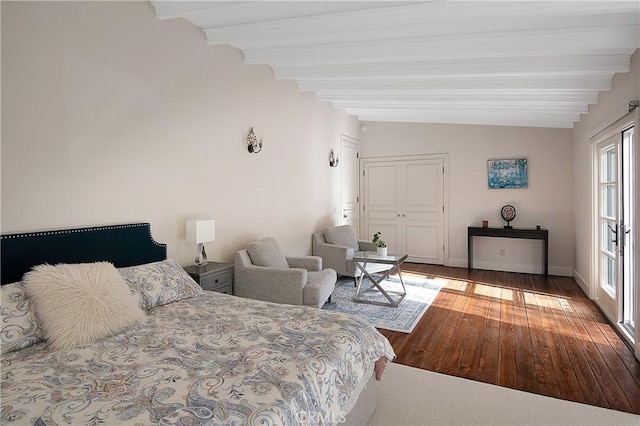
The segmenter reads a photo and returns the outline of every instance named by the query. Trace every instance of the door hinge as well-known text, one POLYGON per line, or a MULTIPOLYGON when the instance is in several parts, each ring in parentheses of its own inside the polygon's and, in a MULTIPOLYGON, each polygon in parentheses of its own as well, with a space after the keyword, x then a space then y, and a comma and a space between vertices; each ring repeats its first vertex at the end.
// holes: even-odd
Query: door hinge
POLYGON ((363 170, 363 176, 365 176, 365 170, 363 170))
POLYGON ((442 206, 442 210, 444 213, 445 209, 444 211, 444 206, 442 206))
POLYGON ((356 197, 356 201, 358 204, 359 200, 359 197, 356 197))
POLYGON ((356 153, 356 158, 359 159, 359 153, 356 153))
POLYGON ((443 175, 445 171, 444 165, 442 168, 443 175))
POLYGON ((365 211, 365 205, 363 205, 363 211, 365 211))
POLYGON ((443 246, 443 251, 445 251, 445 246, 443 244, 442 248, 443 246))

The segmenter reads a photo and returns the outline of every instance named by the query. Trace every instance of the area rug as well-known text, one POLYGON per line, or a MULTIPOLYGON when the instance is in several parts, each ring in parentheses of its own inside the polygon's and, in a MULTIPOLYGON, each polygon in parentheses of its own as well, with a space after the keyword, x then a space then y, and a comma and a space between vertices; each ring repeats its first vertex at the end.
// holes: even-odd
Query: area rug
MULTIPOLYGON (((397 308, 356 302, 352 300, 355 294, 354 279, 343 277, 338 280, 336 288, 332 294, 332 302, 324 304, 323 309, 347 313, 361 317, 377 328, 406 333, 410 333, 438 294, 443 283, 441 280, 415 276, 407 277, 403 276, 407 293, 405 298, 397 308)), ((384 282, 383 288, 386 290, 399 291, 403 290, 397 275, 393 275, 384 282)), ((386 298, 379 292, 368 292, 367 297, 377 301, 386 302, 386 298)), ((371 285, 370 281, 366 278, 362 285, 367 287, 371 285)))

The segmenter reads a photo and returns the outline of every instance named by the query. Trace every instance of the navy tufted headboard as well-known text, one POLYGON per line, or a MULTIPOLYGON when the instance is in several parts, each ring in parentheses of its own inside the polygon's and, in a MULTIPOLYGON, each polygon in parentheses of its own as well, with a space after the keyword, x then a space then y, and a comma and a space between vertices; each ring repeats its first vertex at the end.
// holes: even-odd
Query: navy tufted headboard
POLYGON ((147 263, 166 259, 167 253, 166 244, 156 243, 151 235, 150 223, 132 223, 91 227, 7 234, 0 236, 0 266, 1 284, 5 284, 20 281, 24 273, 28 272, 33 266, 45 263, 53 264, 62 263, 83 263, 101 261, 110 261, 117 267, 123 267, 147 263))

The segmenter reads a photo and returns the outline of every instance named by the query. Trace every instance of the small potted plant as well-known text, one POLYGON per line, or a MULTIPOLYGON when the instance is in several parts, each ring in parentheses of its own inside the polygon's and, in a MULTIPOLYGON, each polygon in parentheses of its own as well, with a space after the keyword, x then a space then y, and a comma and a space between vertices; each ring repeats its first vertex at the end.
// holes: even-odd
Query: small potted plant
POLYGON ((381 232, 376 232, 373 237, 373 238, 372 242, 376 245, 377 249, 377 254, 381 256, 387 256, 387 245, 385 241, 381 239, 381 232))

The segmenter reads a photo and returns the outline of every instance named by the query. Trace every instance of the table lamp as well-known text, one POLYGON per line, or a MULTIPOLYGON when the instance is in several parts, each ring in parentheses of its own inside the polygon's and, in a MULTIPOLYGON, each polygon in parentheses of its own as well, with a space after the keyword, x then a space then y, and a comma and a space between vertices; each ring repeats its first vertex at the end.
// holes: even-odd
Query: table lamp
POLYGON ((195 264, 198 266, 202 266, 207 264, 207 258, 204 243, 215 240, 215 220, 209 219, 205 220, 188 220, 186 223, 186 243, 197 244, 197 254, 195 258, 195 264))

